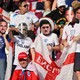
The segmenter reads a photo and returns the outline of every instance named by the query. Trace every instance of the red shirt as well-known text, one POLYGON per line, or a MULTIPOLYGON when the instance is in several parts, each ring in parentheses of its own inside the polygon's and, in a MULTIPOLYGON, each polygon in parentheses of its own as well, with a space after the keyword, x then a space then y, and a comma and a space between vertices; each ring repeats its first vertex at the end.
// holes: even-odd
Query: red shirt
MULTIPOLYGON (((15 70, 12 77, 12 80, 24 80, 24 76, 20 75, 22 74, 22 70, 15 70)), ((32 71, 28 71, 27 69, 26 74, 26 80, 39 80, 38 76, 32 71)))
POLYGON ((23 68, 19 65, 17 66, 13 73, 11 80, 39 80, 38 74, 35 66, 31 61, 26 68, 25 71, 26 72, 23 72, 21 71, 25 69, 21 69, 23 68), (26 79, 24 79, 25 77, 26 75, 26 79))

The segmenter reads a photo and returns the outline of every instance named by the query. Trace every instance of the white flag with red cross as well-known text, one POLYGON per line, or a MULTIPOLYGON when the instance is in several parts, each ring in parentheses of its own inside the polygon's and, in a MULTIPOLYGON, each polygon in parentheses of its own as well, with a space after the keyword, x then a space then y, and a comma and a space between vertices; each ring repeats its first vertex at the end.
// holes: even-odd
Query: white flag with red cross
MULTIPOLYGON (((61 60, 63 61, 58 63, 62 64, 59 68, 56 63, 57 62, 52 61, 50 57, 49 52, 46 46, 42 40, 43 39, 39 36, 41 35, 37 36, 34 42, 35 46, 36 54, 35 62, 38 72, 40 79, 41 80, 73 80, 73 69, 74 61, 75 53, 75 49, 76 43, 71 44, 73 45, 68 49, 68 50, 67 54, 64 54, 66 55, 61 58, 65 57, 65 58, 61 60)), ((66 49, 65 50, 66 52, 66 49)))

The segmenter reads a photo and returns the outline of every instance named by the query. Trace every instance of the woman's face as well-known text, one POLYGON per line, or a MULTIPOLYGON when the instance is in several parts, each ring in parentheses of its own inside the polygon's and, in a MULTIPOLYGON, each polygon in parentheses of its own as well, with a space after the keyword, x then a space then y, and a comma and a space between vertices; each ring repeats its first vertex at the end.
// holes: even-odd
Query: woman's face
POLYGON ((73 20, 74 16, 74 12, 71 10, 67 10, 65 14, 65 16, 68 22, 71 22, 73 20))

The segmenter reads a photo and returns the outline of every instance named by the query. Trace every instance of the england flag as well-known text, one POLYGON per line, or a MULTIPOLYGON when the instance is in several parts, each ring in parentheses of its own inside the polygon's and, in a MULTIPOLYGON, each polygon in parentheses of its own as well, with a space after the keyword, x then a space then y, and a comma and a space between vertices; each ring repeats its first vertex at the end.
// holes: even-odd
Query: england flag
POLYGON ((73 68, 74 64, 75 50, 76 42, 75 42, 67 49, 68 48, 64 48, 64 50, 62 54, 60 59, 57 61, 56 62, 52 61, 52 59, 50 57, 48 50, 46 46, 42 40, 43 39, 39 36, 41 35, 37 36, 34 42, 35 46, 36 53, 35 64, 37 68, 39 75, 40 80, 74 80, 73 77, 74 76, 73 73, 74 73, 73 68))

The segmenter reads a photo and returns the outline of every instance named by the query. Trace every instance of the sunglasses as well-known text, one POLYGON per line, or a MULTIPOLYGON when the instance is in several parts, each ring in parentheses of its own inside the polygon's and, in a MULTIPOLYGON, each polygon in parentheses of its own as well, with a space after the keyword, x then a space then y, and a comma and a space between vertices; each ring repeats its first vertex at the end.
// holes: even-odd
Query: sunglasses
POLYGON ((23 61, 27 61, 27 59, 19 59, 19 62, 23 61))
POLYGON ((48 30, 49 26, 44 26, 42 27, 43 29, 47 28, 48 30))
POLYGON ((26 8, 28 5, 26 4, 22 6, 26 8))

